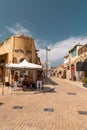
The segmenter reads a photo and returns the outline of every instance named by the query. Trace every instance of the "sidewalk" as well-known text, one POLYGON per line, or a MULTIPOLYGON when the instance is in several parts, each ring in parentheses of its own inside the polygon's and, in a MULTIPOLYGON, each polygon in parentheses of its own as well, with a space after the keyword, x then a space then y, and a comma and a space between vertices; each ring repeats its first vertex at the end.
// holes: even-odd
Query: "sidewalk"
POLYGON ((67 82, 76 86, 76 87, 80 87, 83 88, 83 83, 80 81, 74 81, 66 79, 65 80, 64 78, 65 82, 67 82))
MULTIPOLYGON (((76 81, 69 81, 65 79, 60 79, 53 77, 52 77, 46 85, 45 83, 44 89, 46 89, 45 87, 50 88, 51 83, 55 88, 55 92, 45 92, 37 91, 37 90, 32 92, 32 91, 25 92, 21 90, 19 91, 14 91, 9 87, 5 87, 4 96, 0 96, 0 130, 87 130, 87 91, 86 91, 80 87, 79 83, 76 81), (78 88, 77 86, 78 84, 78 88)), ((0 95, 2 91, 2 86, 0 86, 0 95)))
POLYGON ((79 81, 74 81, 67 79, 56 78, 59 80, 63 80, 63 81, 73 85, 76 87, 80 87, 84 89, 87 89, 87 84, 86 86, 83 82, 79 81))

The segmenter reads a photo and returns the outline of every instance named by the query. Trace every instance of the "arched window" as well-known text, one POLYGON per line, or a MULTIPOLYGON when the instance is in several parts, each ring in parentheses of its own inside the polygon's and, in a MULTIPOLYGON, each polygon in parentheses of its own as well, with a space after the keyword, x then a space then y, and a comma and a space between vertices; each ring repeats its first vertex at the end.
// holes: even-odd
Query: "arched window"
POLYGON ((17 58, 14 57, 12 62, 14 63, 18 63, 17 58))

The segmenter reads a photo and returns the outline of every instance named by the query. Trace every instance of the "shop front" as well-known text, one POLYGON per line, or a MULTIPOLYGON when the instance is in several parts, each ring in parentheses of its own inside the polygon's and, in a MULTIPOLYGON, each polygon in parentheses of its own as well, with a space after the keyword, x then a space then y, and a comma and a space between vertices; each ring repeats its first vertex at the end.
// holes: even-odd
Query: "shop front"
POLYGON ((71 80, 75 80, 74 81, 76 80, 75 71, 75 67, 73 63, 71 66, 71 80))
POLYGON ((87 82, 87 59, 82 62, 78 62, 76 65, 76 71, 79 73, 81 73, 81 78, 80 76, 81 79, 84 83, 87 82))

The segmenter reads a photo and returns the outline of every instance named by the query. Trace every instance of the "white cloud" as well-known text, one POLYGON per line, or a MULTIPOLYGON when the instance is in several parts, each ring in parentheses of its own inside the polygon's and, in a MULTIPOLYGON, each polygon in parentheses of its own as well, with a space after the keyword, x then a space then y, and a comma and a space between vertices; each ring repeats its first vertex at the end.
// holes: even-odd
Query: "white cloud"
POLYGON ((19 34, 23 34, 28 35, 31 37, 32 35, 30 31, 22 26, 18 23, 17 23, 12 27, 6 26, 7 31, 8 31, 13 34, 15 35, 19 34))
MULTIPOLYGON (((87 36, 85 37, 71 37, 62 41, 57 42, 52 45, 50 45, 47 47, 51 49, 52 50, 48 52, 48 60, 51 64, 52 65, 57 65, 59 61, 60 62, 63 63, 63 57, 67 55, 70 49, 71 49, 77 44, 86 44, 87 42, 87 36)), ((40 47, 39 55, 41 59, 42 62, 46 62, 46 49, 41 49, 40 47)))
POLYGON ((52 41, 43 40, 38 38, 34 40, 36 41, 35 42, 36 46, 42 48, 46 48, 47 47, 47 43, 48 45, 53 43, 52 42, 52 41))
MULTIPOLYGON (((15 35, 18 34, 25 34, 31 37, 35 40, 35 43, 36 49, 39 49, 39 52, 38 53, 41 60, 41 62, 46 62, 46 46, 52 50, 50 51, 48 51, 48 62, 50 62, 52 66, 54 66, 58 64, 59 63, 63 63, 63 59, 65 55, 66 56, 68 54, 69 50, 73 48, 76 44, 86 44, 87 42, 87 36, 83 37, 84 36, 78 37, 71 37, 62 41, 56 42, 57 43, 53 43, 50 41, 45 41, 38 38, 36 39, 34 39, 34 36, 32 36, 31 32, 27 29, 22 26, 18 23, 17 23, 12 27, 10 27, 6 26, 6 29, 11 33, 15 35)), ((0 36, 1 38, 1 34, 0 36)))

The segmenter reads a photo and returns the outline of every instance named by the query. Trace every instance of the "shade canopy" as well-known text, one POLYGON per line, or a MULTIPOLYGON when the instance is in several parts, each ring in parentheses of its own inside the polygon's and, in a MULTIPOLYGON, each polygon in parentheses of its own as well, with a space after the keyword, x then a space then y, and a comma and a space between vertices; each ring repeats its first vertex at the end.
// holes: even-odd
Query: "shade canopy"
POLYGON ((76 71, 87 71, 87 60, 83 61, 85 62, 78 62, 76 65, 76 71))
POLYGON ((42 66, 37 64, 31 63, 29 63, 25 58, 22 62, 15 64, 17 63, 9 63, 5 65, 5 67, 11 69, 15 70, 16 69, 42 69, 42 66))
POLYGON ((82 71, 83 69, 83 62, 78 62, 76 65, 76 71, 82 71))

